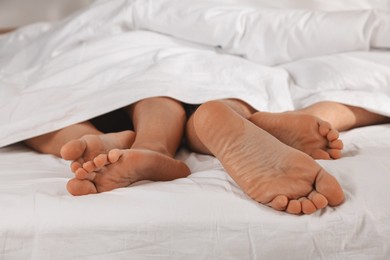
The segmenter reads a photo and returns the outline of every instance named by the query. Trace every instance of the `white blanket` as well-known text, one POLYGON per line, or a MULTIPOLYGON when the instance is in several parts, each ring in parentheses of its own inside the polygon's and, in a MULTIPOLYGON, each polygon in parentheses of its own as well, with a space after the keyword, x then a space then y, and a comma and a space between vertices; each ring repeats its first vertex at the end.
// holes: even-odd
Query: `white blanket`
POLYGON ((57 24, 37 24, 0 37, 0 147, 79 122, 151 96, 169 96, 188 103, 199 103, 214 99, 234 97, 244 100, 259 110, 272 111, 283 111, 301 107, 322 100, 332 100, 363 107, 385 115, 390 115, 390 56, 387 50, 390 46, 390 12, 372 9, 335 11, 280 9, 261 7, 261 2, 245 1, 225 1, 155 0, 151 1, 103 0, 57 24))
POLYGON ((68 162, 50 155, 39 154, 16 142, 91 118, 150 96, 170 96, 189 103, 199 103, 213 99, 233 97, 245 100, 257 109, 267 111, 282 111, 303 107, 319 101, 331 100, 362 107, 390 117, 390 90, 389 15, 390 5, 381 0, 347 0, 343 1, 331 0, 214 0, 193 1, 185 0, 102 0, 57 24, 34 24, 0 38, 0 153, 0 259, 11 259, 319 259, 387 259, 390 254, 390 160, 390 124, 351 130, 341 135, 346 147, 342 159, 317 162, 338 179, 346 195, 345 203, 335 208, 328 207, 309 216, 297 216, 275 211, 248 198, 233 181, 214 157, 181 151, 177 157, 186 162, 193 173, 188 177, 169 182, 144 182, 102 194, 73 197, 66 190, 66 182, 72 177, 68 162), (291 6, 304 8, 295 11, 291 6))

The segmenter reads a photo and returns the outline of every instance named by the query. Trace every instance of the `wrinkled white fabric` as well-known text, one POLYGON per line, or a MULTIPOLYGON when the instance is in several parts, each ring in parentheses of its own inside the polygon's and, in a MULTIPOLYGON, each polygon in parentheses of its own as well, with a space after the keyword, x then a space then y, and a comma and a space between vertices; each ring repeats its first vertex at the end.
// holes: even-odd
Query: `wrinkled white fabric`
POLYGON ((154 0, 150 1, 137 1, 134 6, 134 19, 136 28, 162 32, 180 38, 213 46, 220 46, 225 52, 242 56, 251 60, 267 65, 274 65, 308 57, 318 56, 349 51, 366 50, 379 47, 389 48, 390 33, 383 34, 389 27, 389 12, 381 12, 372 10, 336 11, 323 11, 262 8, 252 7, 237 3, 227 5, 216 1, 166 0, 154 0))
POLYGON ((341 136, 345 143, 344 158, 337 160, 317 161, 340 181, 346 196, 345 202, 339 207, 330 207, 308 216, 295 216, 273 210, 248 198, 227 174, 214 157, 181 151, 178 157, 187 163, 192 173, 189 177, 167 182, 145 182, 101 194, 77 197, 70 196, 66 190, 66 183, 72 175, 67 163, 50 155, 38 154, 20 145, 15 145, 0 149, 0 257, 4 259, 30 259, 34 260, 49 259, 135 259, 139 260, 156 259, 194 260, 203 259, 287 259, 296 260, 309 259, 386 260, 390 253, 390 191, 388 187, 390 180, 388 156, 390 152, 390 124, 353 130, 341 136))
MULTIPOLYGON (((235 1, 211 0, 201 1, 179 0, 102 0, 56 24, 38 24, 23 28, 11 34, 0 36, 0 147, 85 120, 151 96, 169 96, 188 103, 199 103, 222 98, 240 98, 259 110, 275 112, 300 108, 319 101, 331 100, 362 107, 381 114, 390 115, 389 77, 390 17, 386 9, 370 8, 330 8, 331 4, 321 8, 310 8, 302 3, 301 9, 281 8, 258 1, 235 1)), ((366 1, 358 1, 364 6, 366 1)))
POLYGON ((182 150, 177 157, 187 163, 192 173, 189 177, 169 182, 146 182, 92 196, 73 197, 66 192, 66 182, 72 177, 68 163, 50 155, 38 154, 21 145, 4 146, 85 120, 151 96, 170 96, 189 103, 199 103, 214 99, 234 97, 244 100, 261 111, 282 111, 300 108, 320 101, 331 100, 365 108, 390 117, 389 1, 385 0, 242 0, 206 0, 202 1, 176 0, 101 0, 59 23, 30 25, 0 38, 0 152, 0 258, 9 259, 261 259, 386 259, 390 254, 390 207, 389 170, 390 124, 356 129, 341 134, 345 145, 343 159, 317 162, 338 179, 346 195, 345 203, 335 208, 328 207, 310 216, 295 216, 275 211, 248 198, 227 174, 215 158, 182 150))

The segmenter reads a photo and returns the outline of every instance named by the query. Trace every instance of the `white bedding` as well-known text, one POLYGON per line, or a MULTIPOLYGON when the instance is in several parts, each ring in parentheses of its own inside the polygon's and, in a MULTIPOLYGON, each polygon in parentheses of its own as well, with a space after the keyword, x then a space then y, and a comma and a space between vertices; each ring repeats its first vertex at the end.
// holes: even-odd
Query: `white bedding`
POLYGON ((243 99, 260 111, 282 111, 297 108, 315 101, 332 100, 363 107, 385 115, 390 115, 390 56, 388 50, 390 46, 390 11, 381 11, 377 9, 333 11, 261 8, 248 2, 213 0, 202 1, 170 0, 137 1, 133 0, 100 0, 90 7, 57 24, 36 24, 0 38, 0 147, 73 124, 151 96, 169 96, 188 103, 198 103, 213 99, 232 97, 243 99))
POLYGON ((308 5, 303 9, 293 9, 283 0, 275 1, 272 6, 264 1, 212 0, 199 1, 181 0, 100 0, 88 8, 56 24, 42 23, 24 27, 11 34, 0 36, 0 147, 0 258, 11 259, 88 259, 105 258, 148 259, 154 257, 165 259, 276 259, 286 258, 293 259, 386 259, 390 254, 390 166, 388 158, 390 151, 390 125, 368 127, 349 131, 342 136, 346 146, 344 157, 340 160, 319 162, 339 180, 346 194, 346 202, 338 208, 327 208, 310 216, 293 216, 274 211, 247 198, 223 170, 215 158, 182 151, 177 155, 188 163, 193 173, 188 178, 162 183, 138 183, 130 187, 92 196, 72 197, 66 192, 65 184, 71 176, 67 163, 51 156, 36 154, 16 142, 80 122, 151 96, 169 96, 188 103, 201 103, 207 100, 232 97, 244 100, 259 110, 276 112, 300 108, 320 101, 331 100, 365 108, 390 117, 390 15, 388 5, 375 1, 372 9, 366 0, 359 1, 353 9, 330 2, 322 8, 308 5))
POLYGON ((0 149, 0 255, 2 259, 192 259, 347 259, 355 260, 387 259, 390 254, 390 160, 390 125, 381 125, 352 130, 342 136, 346 146, 343 158, 335 161, 317 161, 339 180, 346 194, 346 202, 337 208, 327 208, 309 216, 296 216, 278 212, 249 199, 229 177, 215 158, 182 151, 177 156, 186 161, 193 172, 189 177, 169 182, 145 182, 101 194, 73 197, 67 193, 65 186, 71 175, 65 162, 52 156, 38 154, 18 144, 0 149))

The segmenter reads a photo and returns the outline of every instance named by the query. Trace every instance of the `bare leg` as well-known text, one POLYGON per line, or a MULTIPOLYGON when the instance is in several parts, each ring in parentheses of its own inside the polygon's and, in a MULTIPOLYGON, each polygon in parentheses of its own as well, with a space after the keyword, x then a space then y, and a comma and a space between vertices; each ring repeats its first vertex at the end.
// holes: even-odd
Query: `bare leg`
POLYGON ((317 103, 298 111, 308 114, 313 115, 321 119, 329 122, 334 127, 340 131, 348 130, 353 128, 377 124, 390 123, 390 118, 388 117, 377 114, 358 107, 350 106, 335 102, 330 102, 326 101, 317 103))
POLYGON ((163 97, 157 97, 140 101, 129 108, 129 114, 132 119, 137 136, 135 141, 131 147, 133 149, 144 149, 162 153, 168 156, 173 157, 176 153, 182 139, 186 117, 185 112, 181 103, 172 99, 163 97))
POLYGON ((193 132, 187 134, 190 139, 195 135, 192 145, 198 148, 207 147, 206 152, 210 152, 218 158, 228 173, 243 190, 247 194, 256 201, 268 205, 277 210, 284 210, 290 213, 297 214, 303 213, 309 214, 328 205, 335 206, 340 204, 344 199, 343 192, 336 179, 319 166, 314 160, 304 153, 285 145, 268 133, 247 120, 223 102, 215 101, 203 104, 193 115, 193 132), (196 146, 196 141, 200 141, 202 145, 196 146))
POLYGON ((128 186, 133 183, 142 180, 165 181, 188 176, 190 172, 187 166, 183 162, 173 159, 180 144, 183 133, 186 116, 181 103, 171 99, 162 97, 143 100, 131 106, 129 110, 129 114, 132 118, 136 133, 136 137, 131 149, 121 150, 116 149, 109 152, 108 156, 103 154, 98 156, 91 162, 81 169, 76 172, 76 177, 68 182, 68 191, 74 195, 81 195, 90 194, 107 191, 117 188, 128 186))
POLYGON ((293 147, 306 153, 316 159, 337 159, 341 157, 342 142, 338 139, 339 135, 337 130, 343 131, 358 127, 377 124, 390 123, 390 118, 370 112, 364 109, 333 102, 319 102, 301 110, 282 113, 272 113, 258 112, 252 115, 250 119, 252 122, 273 135, 283 142, 293 147))
POLYGON ((99 154, 103 153, 107 153, 114 148, 118 148, 122 149, 130 147, 134 140, 135 134, 131 131, 125 131, 117 133, 104 134, 98 130, 89 122, 82 122, 84 123, 75 124, 51 133, 46 134, 26 140, 24 143, 33 149, 41 153, 52 154, 67 160, 72 160, 71 168, 73 172, 82 167, 85 162, 91 160, 99 154))
POLYGON ((80 138, 85 135, 99 135, 104 133, 99 131, 89 122, 83 122, 66 127, 57 131, 46 134, 26 140, 24 143, 31 148, 41 153, 52 154, 61 157, 60 151, 64 144, 65 144, 72 140, 80 138))

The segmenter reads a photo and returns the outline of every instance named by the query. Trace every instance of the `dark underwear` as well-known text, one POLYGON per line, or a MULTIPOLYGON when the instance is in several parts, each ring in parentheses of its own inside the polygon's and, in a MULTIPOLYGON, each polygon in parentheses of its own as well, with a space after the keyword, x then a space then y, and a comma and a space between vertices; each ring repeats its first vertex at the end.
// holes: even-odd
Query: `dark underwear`
POLYGON ((185 103, 183 104, 186 114, 187 118, 188 118, 199 108, 200 104, 189 104, 185 103))

